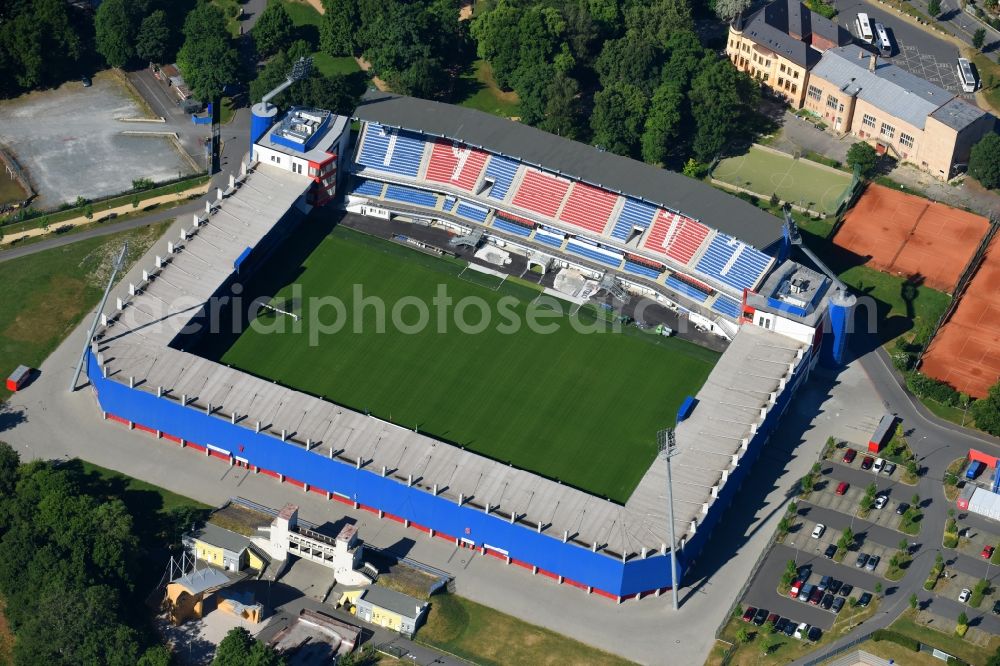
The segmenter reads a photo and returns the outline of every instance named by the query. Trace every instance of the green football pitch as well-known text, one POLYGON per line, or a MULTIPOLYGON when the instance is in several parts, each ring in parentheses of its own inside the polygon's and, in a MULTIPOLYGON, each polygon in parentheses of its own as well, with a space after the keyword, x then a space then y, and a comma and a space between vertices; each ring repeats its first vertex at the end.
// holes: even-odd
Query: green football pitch
POLYGON ((775 194, 784 201, 829 214, 835 213, 841 198, 851 181, 851 175, 811 161, 753 145, 746 154, 721 160, 712 172, 712 178, 747 189, 765 199, 775 194))
MULTIPOLYGON (((247 293, 273 294, 273 305, 300 314, 301 331, 292 331, 292 318, 268 313, 257 324, 277 325, 276 316, 285 319, 286 333, 267 333, 252 325, 235 339, 217 339, 210 344, 226 347, 207 354, 243 370, 408 427, 624 504, 656 455, 655 432, 672 424, 683 398, 698 392, 719 355, 681 340, 657 336, 631 328, 610 331, 589 309, 575 316, 577 322, 603 331, 582 333, 571 325, 568 304, 560 303, 567 314, 543 320, 557 331, 543 334, 522 326, 516 332, 502 326, 517 317, 522 323, 539 292, 535 286, 509 279, 498 287, 499 278, 466 270, 464 262, 431 256, 342 227, 329 231, 310 220, 274 254, 247 286, 247 293), (459 331, 453 309, 447 309, 443 331, 432 299, 443 285, 456 305, 463 299, 476 298, 491 309, 491 323, 481 333, 459 331), (364 298, 379 297, 386 305, 385 328, 379 333, 377 308, 371 305, 356 312, 358 284, 364 298), (415 299, 428 305, 429 324, 418 331, 415 299), (342 319, 333 305, 319 306, 316 297, 334 297, 344 304, 342 319), (410 303, 400 310, 403 331, 393 325, 392 307, 402 299, 410 303)), ((474 325, 484 320, 480 307, 468 307, 463 320, 474 325)))

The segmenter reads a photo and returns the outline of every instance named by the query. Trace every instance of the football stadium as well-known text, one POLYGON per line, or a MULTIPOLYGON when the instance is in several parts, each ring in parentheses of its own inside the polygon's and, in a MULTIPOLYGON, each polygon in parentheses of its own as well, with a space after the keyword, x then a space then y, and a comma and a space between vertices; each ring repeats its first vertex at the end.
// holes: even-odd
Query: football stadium
POLYGON ((619 602, 672 588, 670 553, 675 547, 681 577, 704 546, 792 399, 817 362, 843 363, 852 302, 839 283, 791 259, 797 235, 768 214, 697 181, 474 110, 382 93, 369 93, 350 119, 314 109, 291 108, 281 119, 264 103, 254 106, 251 155, 242 173, 147 254, 141 280, 127 285, 105 312, 87 354, 87 373, 104 418, 223 464, 241 467, 463 547, 619 602), (662 312, 718 342, 721 354, 687 340, 623 324, 625 304, 636 312, 662 312), (672 442, 672 508, 667 501, 668 461, 658 453, 658 440, 672 442), (451 311, 420 311, 444 291, 455 305, 451 311), (521 323, 541 315, 550 327, 543 333, 521 323), (475 300, 476 307, 459 317, 459 305, 475 300))

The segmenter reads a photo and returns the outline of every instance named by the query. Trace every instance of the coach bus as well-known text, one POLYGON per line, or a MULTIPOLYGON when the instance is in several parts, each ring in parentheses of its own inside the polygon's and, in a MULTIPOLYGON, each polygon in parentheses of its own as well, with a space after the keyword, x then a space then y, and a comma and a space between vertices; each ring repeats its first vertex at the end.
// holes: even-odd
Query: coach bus
POLYGON ((858 13, 855 24, 856 31, 859 38, 870 44, 874 41, 874 37, 867 13, 858 13))
POLYGON ((892 55, 892 46, 887 31, 882 23, 874 22, 874 28, 875 44, 879 49, 881 56, 888 57, 892 55))
POLYGON ((957 72, 960 83, 964 92, 970 93, 975 91, 977 87, 977 81, 969 60, 965 58, 958 58, 957 72))

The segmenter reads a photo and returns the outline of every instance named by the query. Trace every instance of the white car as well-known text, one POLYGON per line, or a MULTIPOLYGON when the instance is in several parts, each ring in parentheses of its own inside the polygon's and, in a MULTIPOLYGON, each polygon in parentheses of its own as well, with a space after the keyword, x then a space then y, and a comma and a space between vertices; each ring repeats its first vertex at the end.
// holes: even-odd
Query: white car
POLYGON ((887 496, 883 494, 880 494, 875 497, 874 508, 877 509, 882 509, 886 504, 888 500, 887 496))
POLYGON ((799 624, 794 633, 793 636, 796 639, 801 640, 807 636, 809 627, 807 623, 804 622, 799 624))
POLYGON ((817 539, 821 537, 825 530, 825 525, 821 524, 817 524, 811 534, 812 538, 817 539))
POLYGON ((971 595, 971 591, 967 588, 963 588, 958 597, 958 600, 962 603, 966 603, 969 599, 971 595))
POLYGON ((885 460, 881 458, 877 458, 872 468, 872 472, 876 474, 880 473, 886 464, 885 460))

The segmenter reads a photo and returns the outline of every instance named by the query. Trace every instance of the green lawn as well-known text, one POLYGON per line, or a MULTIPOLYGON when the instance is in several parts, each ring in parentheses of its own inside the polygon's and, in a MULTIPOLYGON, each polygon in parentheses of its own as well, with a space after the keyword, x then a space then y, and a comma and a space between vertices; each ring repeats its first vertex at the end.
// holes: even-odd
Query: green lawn
MULTIPOLYGON (((274 305, 302 313, 301 331, 272 335, 249 329, 237 338, 208 338, 204 353, 247 371, 433 435, 492 457, 624 503, 655 456, 655 431, 673 423, 679 404, 701 387, 719 355, 681 340, 656 336, 631 329, 583 334, 571 325, 595 322, 561 316, 544 320, 559 330, 546 334, 533 332, 526 326, 506 331, 512 316, 525 323, 528 303, 538 295, 537 288, 509 280, 498 292, 492 289, 499 279, 470 272, 457 279, 464 263, 432 257, 340 227, 328 234, 327 222, 314 218, 278 251, 247 288, 247 293, 268 294, 279 288, 274 305), (390 315, 380 333, 375 306, 366 306, 357 317, 356 287, 367 297, 381 297, 389 314, 404 298, 427 304, 430 324, 417 331, 399 331, 390 315), (459 332, 455 315, 463 298, 475 299, 490 309, 491 323, 482 333, 459 332), (445 312, 446 333, 438 333, 439 309, 432 303, 440 284, 456 305, 445 312), (328 326, 339 319, 344 328, 310 343, 310 337, 320 329, 307 323, 317 318, 328 326), (334 296, 345 304, 342 318, 333 307, 311 309, 310 298, 334 296), (296 281, 302 290, 292 298, 291 282, 296 281)), ((480 308, 465 307, 464 320, 475 325, 483 319, 480 308)), ((402 310, 404 327, 419 319, 412 303, 402 310)), ((273 315, 260 321, 274 325, 273 315)))
POLYGON ((0 169, 0 204, 23 201, 26 198, 27 194, 20 186, 16 180, 10 178, 4 169, 0 169))
POLYGON ((473 70, 469 73, 463 75, 459 81, 459 96, 462 98, 458 105, 476 109, 504 117, 517 117, 519 113, 519 102, 516 92, 507 92, 500 90, 493 77, 490 64, 483 60, 478 60, 473 63, 473 70))
POLYGON ((353 57, 335 57, 321 51, 317 51, 312 54, 313 62, 315 69, 325 76, 331 76, 339 74, 346 75, 361 71, 361 69, 353 57))
POLYGON ((166 514, 181 508, 189 508, 207 513, 212 507, 152 484, 86 461, 79 461, 82 473, 114 490, 116 495, 125 502, 133 516, 137 518, 149 518, 150 511, 166 514))
POLYGON ((944 651, 965 661, 970 664, 984 664, 995 651, 1000 648, 1000 637, 993 637, 988 647, 983 647, 972 643, 951 633, 946 633, 926 627, 916 621, 912 610, 907 610, 889 626, 889 629, 900 633, 944 651))
MULTIPOLYGON (((129 240, 129 265, 141 256, 170 224, 165 222, 144 228, 77 242, 67 246, 0 263, 0 281, 9 297, 0 298, 0 374, 5 376, 19 364, 37 367, 99 300, 109 276, 109 267, 123 240, 129 240)), ((0 400, 11 394, 0 386, 0 400)))
POLYGON ((780 199, 814 210, 830 214, 835 213, 841 198, 851 181, 851 175, 801 158, 797 160, 791 156, 756 146, 752 146, 746 154, 721 160, 712 172, 712 178, 747 189, 764 198, 777 194, 780 199))
POLYGON ((625 666, 631 662, 548 630, 458 596, 447 594, 433 596, 427 622, 418 632, 416 641, 440 648, 475 663, 487 665, 514 664, 529 664, 541 666, 625 666))

